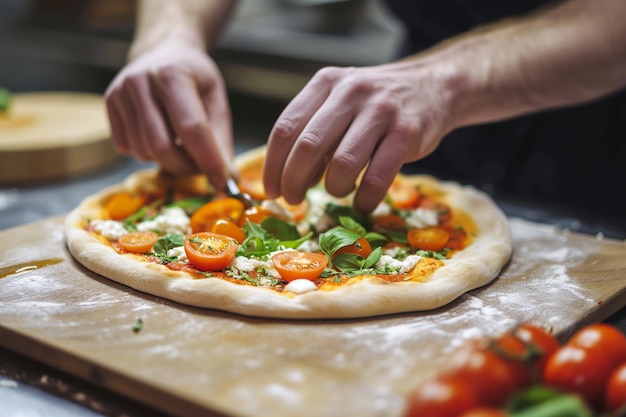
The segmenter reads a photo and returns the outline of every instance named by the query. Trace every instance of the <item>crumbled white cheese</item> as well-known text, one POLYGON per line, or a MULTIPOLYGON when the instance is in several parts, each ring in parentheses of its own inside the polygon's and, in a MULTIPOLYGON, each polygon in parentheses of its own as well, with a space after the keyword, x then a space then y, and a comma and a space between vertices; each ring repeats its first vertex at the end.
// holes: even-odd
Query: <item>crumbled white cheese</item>
POLYGON ((387 203, 383 201, 382 203, 381 201, 372 213, 373 218, 374 217, 388 215, 392 213, 392 209, 390 205, 387 203))
POLYGON ((170 207, 164 209, 161 213, 153 219, 142 222, 137 225, 137 230, 144 231, 152 230, 162 234, 169 233, 176 233, 178 234, 187 235, 191 233, 190 223, 190 219, 182 208, 178 207, 170 207))
POLYGON ((381 256, 375 267, 378 268, 382 268, 386 267, 396 272, 401 273, 406 273, 410 272, 421 258, 420 256, 416 255, 410 255, 406 257, 403 261, 396 259, 389 255, 386 254, 381 256))
POLYGON ((311 280, 300 278, 301 279, 296 279, 290 282, 285 286, 284 291, 289 292, 296 294, 301 294, 317 290, 317 286, 311 280))
POLYGON ((236 256, 230 266, 235 268, 241 272, 251 272, 257 270, 258 268, 262 268, 269 272, 273 277, 280 278, 280 276, 274 267, 273 263, 271 259, 263 260, 251 257, 236 256))
POLYGON ((297 250, 304 252, 309 252, 316 253, 320 251, 320 248, 318 242, 314 240, 305 240, 301 245, 297 247, 297 250))
POLYGON ((406 220, 407 225, 414 228, 418 228, 430 226, 434 226, 438 224, 438 214, 437 210, 431 209, 425 209, 419 206, 418 208, 410 212, 406 220))
POLYGON ((177 257, 179 262, 188 262, 188 259, 186 253, 184 249, 184 246, 180 246, 168 250, 167 252, 167 256, 170 257, 177 257))
POLYGON ((276 216, 280 218, 280 217, 292 219, 292 215, 284 208, 280 205, 274 200, 264 200, 261 204, 261 209, 271 213, 276 216))
POLYGON ((92 220, 91 225, 96 232, 110 240, 118 240, 122 236, 128 233, 124 226, 122 222, 111 220, 92 220))
MULTIPOLYGON (((322 216, 324 216, 326 207, 329 203, 331 203, 342 205, 346 204, 346 198, 340 199, 330 195, 321 188, 316 187, 308 190, 307 195, 307 199, 309 203, 308 216, 309 222, 317 226, 322 216)), ((321 221, 326 225, 327 219, 321 221)))

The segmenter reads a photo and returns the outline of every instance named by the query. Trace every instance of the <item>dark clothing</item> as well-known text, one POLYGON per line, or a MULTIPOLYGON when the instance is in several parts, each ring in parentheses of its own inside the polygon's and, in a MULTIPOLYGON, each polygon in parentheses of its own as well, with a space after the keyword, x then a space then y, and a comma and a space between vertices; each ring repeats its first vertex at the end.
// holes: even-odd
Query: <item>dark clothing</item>
MULTIPOLYGON (((495 196, 510 196, 584 210, 595 217, 618 221, 626 219, 626 91, 622 91, 584 105, 542 112, 506 121, 459 129, 446 137, 438 149, 428 157, 405 167, 404 172, 423 172, 477 186, 495 196)), ((533 10, 546 4, 546 1, 526 0, 495 1, 489 0, 445 0, 429 1, 389 0, 388 4, 407 24, 409 32, 406 53, 416 52, 476 26, 533 10)))

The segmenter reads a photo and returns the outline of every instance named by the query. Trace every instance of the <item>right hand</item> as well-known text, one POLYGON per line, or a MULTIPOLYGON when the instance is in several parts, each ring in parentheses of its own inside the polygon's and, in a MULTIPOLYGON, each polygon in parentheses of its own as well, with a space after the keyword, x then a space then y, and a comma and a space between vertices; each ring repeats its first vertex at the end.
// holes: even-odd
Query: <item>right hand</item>
POLYGON ((230 110, 223 78, 213 60, 202 50, 179 41, 168 40, 132 60, 115 78, 105 93, 105 98, 111 126, 112 139, 117 152, 131 155, 141 161, 156 161, 162 169, 175 174, 205 173, 212 184, 219 189, 224 187, 229 173, 233 170, 233 157, 234 153, 230 110))

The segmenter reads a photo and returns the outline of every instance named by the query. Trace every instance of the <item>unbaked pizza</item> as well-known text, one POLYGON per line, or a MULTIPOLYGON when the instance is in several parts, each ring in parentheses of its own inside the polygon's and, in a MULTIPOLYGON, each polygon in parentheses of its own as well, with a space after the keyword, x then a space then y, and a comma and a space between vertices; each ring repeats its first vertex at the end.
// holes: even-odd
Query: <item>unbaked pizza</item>
POLYGON ((350 197, 336 198, 327 193, 321 184, 308 190, 306 200, 295 206, 281 200, 268 200, 264 194, 261 177, 265 148, 257 148, 236 158, 240 172, 239 186, 254 198, 255 204, 250 207, 212 187, 204 176, 173 177, 155 170, 138 171, 122 183, 110 187, 84 199, 66 218, 65 228, 68 248, 76 260, 91 271, 140 291, 188 305, 260 317, 289 318, 349 318, 428 310, 443 306, 468 291, 484 285, 496 278, 512 254, 512 241, 505 216, 488 196, 473 188, 424 176, 397 176, 384 201, 369 215, 359 214, 352 209, 350 197))

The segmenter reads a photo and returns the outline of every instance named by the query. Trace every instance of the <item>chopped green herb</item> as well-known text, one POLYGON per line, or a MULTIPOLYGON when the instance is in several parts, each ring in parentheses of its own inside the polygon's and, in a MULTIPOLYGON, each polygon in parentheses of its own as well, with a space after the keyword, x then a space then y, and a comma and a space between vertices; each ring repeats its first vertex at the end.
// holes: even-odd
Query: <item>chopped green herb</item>
POLYGON ((6 89, 2 88, 0 88, 0 113, 7 112, 8 112, 12 98, 12 96, 10 92, 6 89))
POLYGON ((143 326, 143 320, 141 317, 137 319, 132 328, 133 333, 137 333, 142 330, 143 326))

